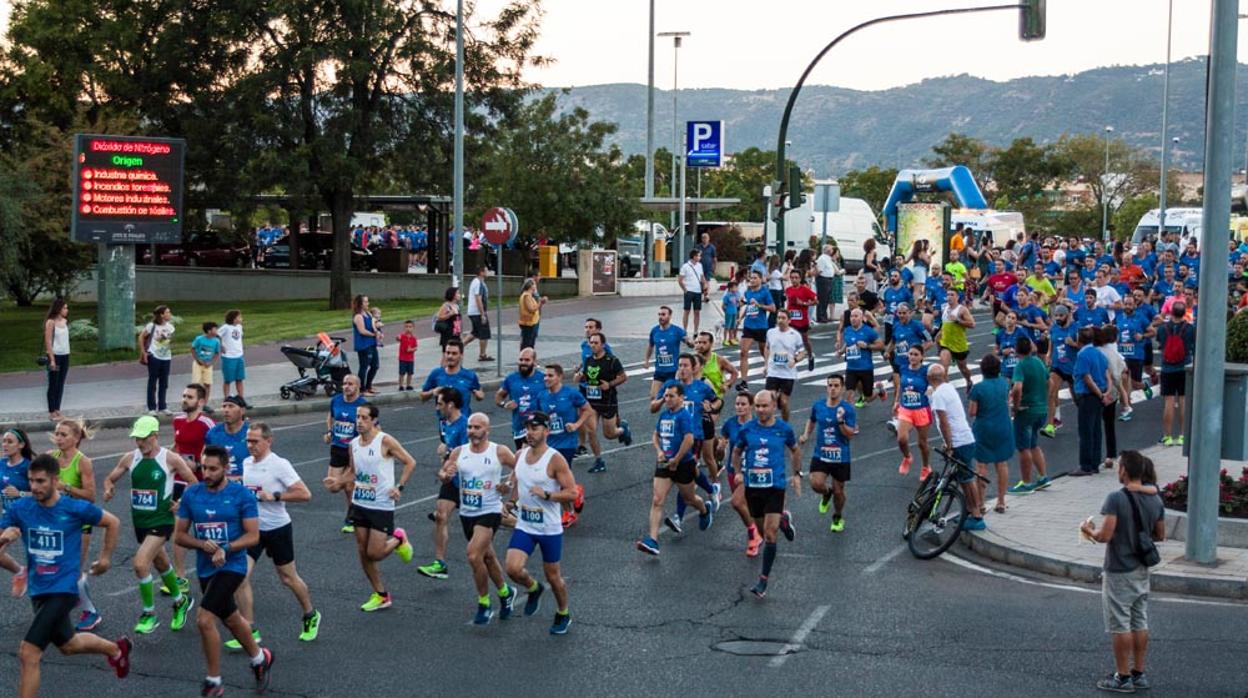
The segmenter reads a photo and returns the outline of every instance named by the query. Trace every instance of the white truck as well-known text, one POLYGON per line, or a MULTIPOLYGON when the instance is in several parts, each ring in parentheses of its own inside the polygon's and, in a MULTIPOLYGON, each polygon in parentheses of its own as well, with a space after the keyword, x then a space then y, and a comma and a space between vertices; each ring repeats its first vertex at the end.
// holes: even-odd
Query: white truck
MULTIPOLYGON (((1180 249, 1184 248, 1188 239, 1195 238, 1198 243, 1203 225, 1203 211, 1199 208, 1166 208, 1165 231, 1179 233, 1180 243, 1180 249)), ((1132 235, 1131 242, 1132 249, 1147 237, 1157 235, 1160 227, 1160 209, 1153 209, 1143 214, 1132 235)))
MULTIPOLYGON (((870 238, 876 241, 876 259, 882 262, 891 255, 890 246, 879 224, 877 215, 864 199, 840 197, 838 210, 833 212, 813 211, 814 220, 810 234, 821 238, 825 220, 828 237, 838 246, 848 271, 856 271, 861 268, 864 256, 863 244, 870 238)), ((811 193, 807 199, 807 206, 816 198, 811 193)), ((801 248, 805 248, 809 242, 803 237, 801 248)))

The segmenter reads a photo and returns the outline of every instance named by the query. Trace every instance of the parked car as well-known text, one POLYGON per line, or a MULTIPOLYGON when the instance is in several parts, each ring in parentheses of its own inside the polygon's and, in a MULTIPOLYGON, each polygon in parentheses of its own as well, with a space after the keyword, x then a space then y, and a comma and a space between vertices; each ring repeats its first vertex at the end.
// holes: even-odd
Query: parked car
MULTIPOLYGON (((300 232, 300 251, 299 268, 328 270, 331 265, 333 238, 328 231, 318 231, 314 233, 300 232)), ((263 251, 258 264, 263 268, 284 269, 291 268, 289 236, 285 235, 263 251)), ((352 257, 351 268, 356 271, 370 271, 376 269, 376 263, 372 258, 372 252, 352 245, 351 250, 352 257)))
MULTIPOLYGON (((167 266, 218 267, 245 267, 250 265, 252 257, 251 248, 247 242, 231 234, 208 230, 184 233, 182 243, 174 245, 155 245, 155 264, 167 266)), ((153 264, 152 245, 138 247, 139 264, 153 264)))

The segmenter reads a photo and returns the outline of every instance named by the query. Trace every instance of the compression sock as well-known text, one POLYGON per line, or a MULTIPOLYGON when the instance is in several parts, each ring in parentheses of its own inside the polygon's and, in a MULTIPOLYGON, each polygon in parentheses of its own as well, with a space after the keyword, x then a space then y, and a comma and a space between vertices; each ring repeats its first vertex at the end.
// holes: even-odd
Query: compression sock
POLYGON ((183 596, 180 588, 175 570, 172 566, 161 574, 162 581, 171 592, 172 600, 176 603, 180 602, 183 596))
POLYGON ((487 595, 481 596, 478 597, 478 605, 483 606, 490 607, 490 598, 487 593, 487 595))
POLYGON ((777 543, 773 542, 768 542, 764 544, 763 552, 762 573, 762 577, 769 577, 777 552, 777 543))
POLYGON ((262 649, 252 658, 250 663, 252 667, 256 667, 261 666, 264 662, 264 654, 262 649))
POLYGON ((703 470, 699 469, 695 481, 697 485, 703 489, 706 493, 711 494, 713 493, 712 485, 706 474, 703 470))
POLYGON ((149 613, 154 611, 154 585, 152 576, 150 574, 139 580, 139 589, 144 612, 149 613))
POLYGON ((676 504, 676 513, 675 517, 678 521, 683 520, 683 518, 687 509, 687 504, 684 498, 678 494, 676 504))
POLYGON ((90 597, 88 576, 85 573, 79 576, 78 584, 79 602, 81 608, 85 611, 91 613, 99 613, 90 597))
POLYGON ((530 593, 537 591, 540 585, 536 580, 533 580, 531 584, 526 590, 530 593))
POLYGON ((498 589, 498 595, 500 599, 505 599, 509 597, 512 592, 511 588, 508 584, 504 584, 503 586, 498 589))

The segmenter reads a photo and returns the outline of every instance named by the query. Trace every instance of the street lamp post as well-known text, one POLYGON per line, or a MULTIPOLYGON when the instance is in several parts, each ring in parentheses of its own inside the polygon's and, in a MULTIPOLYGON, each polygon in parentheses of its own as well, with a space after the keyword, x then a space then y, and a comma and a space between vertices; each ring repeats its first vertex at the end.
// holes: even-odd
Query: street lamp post
POLYGON ((1161 137, 1162 147, 1160 174, 1159 207, 1159 239, 1165 228, 1167 201, 1167 176, 1169 160, 1169 143, 1167 139, 1168 125, 1168 99, 1170 76, 1173 8, 1173 0, 1168 0, 1167 40, 1166 45, 1166 59, 1163 82, 1162 115, 1161 137))
POLYGON ((453 221, 452 226, 453 248, 452 286, 462 287, 463 270, 463 251, 464 143, 464 51, 463 28, 463 0, 458 0, 457 5, 455 38, 456 48, 454 112, 453 177, 453 221))
MULTIPOLYGON (((646 146, 645 198, 650 199, 654 196, 654 86, 655 10, 655 0, 650 0, 649 5, 647 109, 646 146)), ((643 239, 643 276, 649 276, 653 274, 652 270, 653 266, 654 222, 650 221, 643 239)))
MULTIPOLYGON (((663 38, 671 37, 673 41, 673 86, 672 90, 673 102, 673 110, 672 151, 670 193, 673 198, 678 197, 677 182, 677 174, 680 132, 678 126, 678 56, 683 38, 692 35, 687 31, 673 31, 669 32, 661 32, 657 36, 663 38)), ((677 249, 677 254, 679 254, 683 239, 683 231, 678 230, 676 235, 677 249)), ((677 213, 673 211, 670 221, 672 229, 677 229, 677 213)), ((678 256, 674 261, 677 265, 682 264, 678 256)))
POLYGON ((1105 152, 1104 167, 1102 179, 1103 218, 1102 223, 1102 242, 1109 242, 1108 225, 1109 187, 1109 150, 1110 142, 1109 137, 1114 131, 1113 126, 1105 126, 1105 152))

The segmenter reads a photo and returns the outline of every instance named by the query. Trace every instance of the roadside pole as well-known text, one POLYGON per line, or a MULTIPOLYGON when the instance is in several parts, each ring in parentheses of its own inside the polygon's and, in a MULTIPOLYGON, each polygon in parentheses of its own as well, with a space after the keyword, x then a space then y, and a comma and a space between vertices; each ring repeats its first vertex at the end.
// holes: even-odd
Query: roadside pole
POLYGON ((497 253, 497 263, 496 267, 497 271, 497 295, 495 300, 496 322, 495 328, 496 344, 496 353, 497 375, 502 377, 502 342, 501 309, 503 298, 503 244, 496 245, 497 253))

